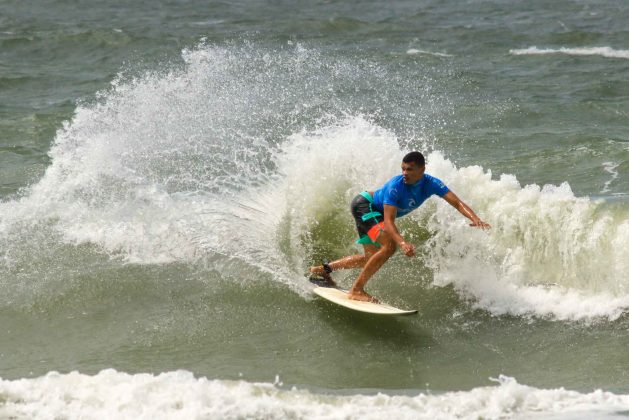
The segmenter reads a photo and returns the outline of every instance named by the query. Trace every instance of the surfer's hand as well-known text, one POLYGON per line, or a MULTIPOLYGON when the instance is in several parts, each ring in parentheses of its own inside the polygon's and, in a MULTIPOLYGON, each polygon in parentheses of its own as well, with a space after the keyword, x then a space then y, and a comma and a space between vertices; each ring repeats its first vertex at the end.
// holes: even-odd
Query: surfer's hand
POLYGON ((476 227, 484 230, 489 229, 492 227, 487 223, 483 222, 483 221, 479 219, 470 224, 471 227, 476 227))
POLYGON ((415 255, 415 248, 413 244, 405 243, 407 242, 403 241, 400 243, 400 247, 406 256, 410 257, 415 255))

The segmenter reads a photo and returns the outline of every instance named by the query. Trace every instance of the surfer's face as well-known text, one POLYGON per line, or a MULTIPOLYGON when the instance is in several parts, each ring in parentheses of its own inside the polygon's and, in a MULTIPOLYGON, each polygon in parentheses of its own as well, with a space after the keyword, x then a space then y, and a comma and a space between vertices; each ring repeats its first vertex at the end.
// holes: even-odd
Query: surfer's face
POLYGON ((404 161, 401 165, 402 173, 404 180, 405 184, 414 184, 420 180, 424 176, 425 166, 420 166, 413 162, 409 163, 404 163, 404 161))

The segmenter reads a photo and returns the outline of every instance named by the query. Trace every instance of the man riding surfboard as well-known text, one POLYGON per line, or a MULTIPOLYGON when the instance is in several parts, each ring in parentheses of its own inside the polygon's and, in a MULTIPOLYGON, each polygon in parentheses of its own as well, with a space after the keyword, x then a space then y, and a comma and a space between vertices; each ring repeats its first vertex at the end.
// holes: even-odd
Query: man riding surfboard
POLYGON ((360 238, 357 242, 364 246, 364 253, 345 257, 335 261, 310 268, 310 273, 322 276, 331 285, 335 285, 330 275, 332 271, 351 268, 363 268, 348 292, 349 299, 378 302, 375 298, 365 292, 364 287, 367 282, 395 252, 398 245, 407 257, 415 256, 415 246, 405 241, 399 232, 395 222, 395 218, 404 216, 417 208, 432 195, 440 196, 471 221, 471 226, 483 229, 490 228, 490 225, 482 221, 467 204, 461 200, 440 180, 425 173, 425 158, 420 152, 414 151, 404 156, 401 166, 402 174, 392 178, 381 188, 375 191, 363 191, 354 198, 351 204, 351 209, 360 238))

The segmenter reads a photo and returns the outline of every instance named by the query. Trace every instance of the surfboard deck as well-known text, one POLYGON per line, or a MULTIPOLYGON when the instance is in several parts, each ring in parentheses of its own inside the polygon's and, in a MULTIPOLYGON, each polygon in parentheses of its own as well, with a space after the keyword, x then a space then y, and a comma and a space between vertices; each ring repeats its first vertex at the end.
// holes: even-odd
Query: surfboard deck
POLYGON ((396 316, 403 315, 409 315, 416 314, 419 310, 403 310, 384 303, 363 302, 363 301, 350 300, 346 290, 344 290, 332 287, 320 287, 320 286, 313 289, 314 293, 323 298, 331 302, 356 311, 380 315, 392 315, 396 316))

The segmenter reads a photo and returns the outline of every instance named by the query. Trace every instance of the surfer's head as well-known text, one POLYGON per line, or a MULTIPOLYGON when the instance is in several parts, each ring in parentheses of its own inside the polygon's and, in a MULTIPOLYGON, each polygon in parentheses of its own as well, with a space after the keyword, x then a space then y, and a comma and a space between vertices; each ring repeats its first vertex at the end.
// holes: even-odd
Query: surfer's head
POLYGON ((405 184, 414 184, 417 182, 423 177, 425 169, 425 159, 422 153, 417 151, 413 151, 404 156, 401 166, 405 184))
POLYGON ((404 163, 414 163, 418 166, 425 166, 425 159, 422 153, 421 153, 417 151, 413 151, 405 155, 402 161, 404 163))

